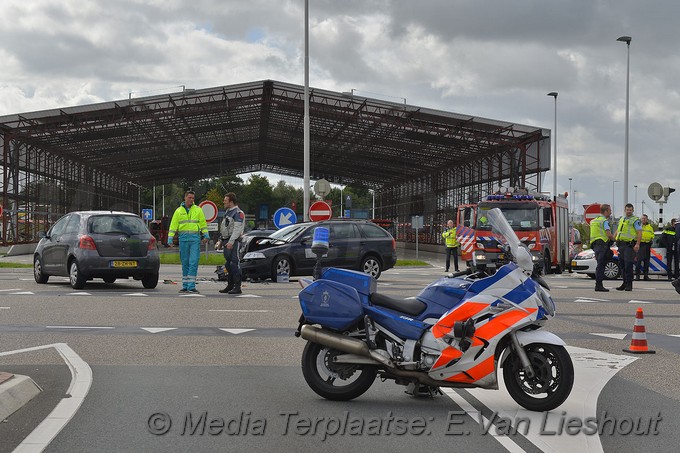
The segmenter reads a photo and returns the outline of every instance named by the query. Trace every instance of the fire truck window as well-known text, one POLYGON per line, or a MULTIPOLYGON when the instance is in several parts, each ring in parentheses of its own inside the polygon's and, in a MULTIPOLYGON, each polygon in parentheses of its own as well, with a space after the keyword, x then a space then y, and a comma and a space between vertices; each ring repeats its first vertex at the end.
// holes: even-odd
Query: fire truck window
POLYGON ((553 222, 552 215, 552 209, 549 207, 543 209, 544 215, 544 227, 548 227, 552 226, 553 222))

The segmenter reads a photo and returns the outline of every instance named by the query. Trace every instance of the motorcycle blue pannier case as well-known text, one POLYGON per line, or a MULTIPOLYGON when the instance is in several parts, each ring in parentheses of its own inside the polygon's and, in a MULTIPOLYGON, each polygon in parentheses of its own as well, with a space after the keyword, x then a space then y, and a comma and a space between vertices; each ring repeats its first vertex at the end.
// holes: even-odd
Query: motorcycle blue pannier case
POLYGON ((349 328, 363 317, 363 311, 359 294, 355 288, 338 282, 322 279, 316 281, 299 293, 300 302, 303 314, 307 321, 314 324, 318 324, 329 329, 341 331, 349 328))

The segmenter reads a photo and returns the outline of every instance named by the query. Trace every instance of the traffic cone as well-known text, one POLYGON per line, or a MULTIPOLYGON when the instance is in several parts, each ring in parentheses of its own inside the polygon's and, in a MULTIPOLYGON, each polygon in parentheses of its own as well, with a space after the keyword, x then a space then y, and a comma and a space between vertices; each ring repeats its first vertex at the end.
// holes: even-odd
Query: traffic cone
POLYGON ((636 318, 633 330, 632 338, 630 347, 627 349, 623 349, 624 352, 639 354, 654 354, 656 351, 648 349, 645 326, 643 321, 644 317, 642 308, 638 308, 636 314, 636 318))

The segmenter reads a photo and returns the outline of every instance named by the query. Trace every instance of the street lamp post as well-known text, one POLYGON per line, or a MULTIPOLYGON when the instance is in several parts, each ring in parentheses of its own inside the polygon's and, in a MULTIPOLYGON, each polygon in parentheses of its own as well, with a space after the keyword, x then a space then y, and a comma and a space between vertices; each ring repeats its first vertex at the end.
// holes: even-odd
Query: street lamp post
POLYGON ((629 153, 629 85, 630 63, 630 44, 633 39, 629 36, 621 36, 616 40, 627 44, 627 63, 626 86, 626 102, 625 125, 625 141, 624 164, 623 199, 624 204, 628 202, 627 195, 628 197, 628 175, 629 153))
POLYGON ((634 185, 635 192, 634 205, 634 209, 637 209, 637 190, 638 186, 636 185, 634 185))
POLYGON ((553 143, 554 149, 553 187, 553 195, 556 200, 557 194, 557 102, 558 92, 551 92, 546 95, 554 97, 554 145, 553 143))
POLYGON ((340 218, 343 218, 343 187, 340 187, 341 194, 340 201, 340 218))
POLYGON ((614 194, 615 194, 614 189, 615 183, 620 182, 619 180, 614 180, 612 183, 612 204, 611 209, 612 207, 612 213, 615 219, 614 199, 615 201, 614 194))
POLYGON ((375 190, 371 189, 368 190, 372 193, 372 218, 375 219, 375 190))

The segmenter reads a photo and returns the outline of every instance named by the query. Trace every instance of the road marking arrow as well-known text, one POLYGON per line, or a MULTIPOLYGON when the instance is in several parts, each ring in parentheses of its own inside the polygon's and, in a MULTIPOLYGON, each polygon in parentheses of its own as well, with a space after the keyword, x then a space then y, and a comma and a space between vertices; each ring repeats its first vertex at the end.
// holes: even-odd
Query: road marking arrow
POLYGON ((607 333, 590 333, 591 335, 595 335, 609 338, 621 340, 625 338, 627 334, 607 333))

